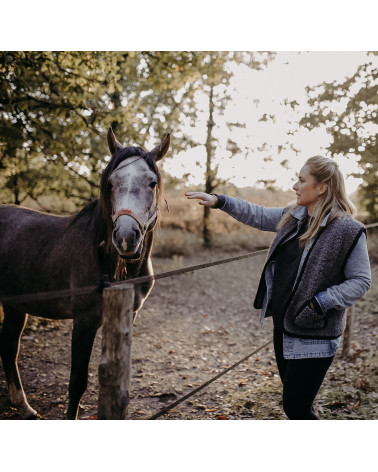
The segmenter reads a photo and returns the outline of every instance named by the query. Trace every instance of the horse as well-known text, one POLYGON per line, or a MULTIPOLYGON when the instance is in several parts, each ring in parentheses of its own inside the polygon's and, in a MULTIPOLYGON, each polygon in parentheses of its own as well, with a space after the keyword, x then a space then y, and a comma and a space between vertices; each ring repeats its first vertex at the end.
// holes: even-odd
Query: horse
MULTIPOLYGON (((113 130, 109 128, 107 138, 111 158, 101 177, 99 198, 91 201, 79 212, 70 216, 59 216, 10 205, 0 205, 0 300, 3 306, 4 318, 0 339, 0 353, 7 382, 11 406, 17 409, 23 419, 36 419, 40 416, 28 403, 24 392, 17 365, 21 335, 29 315, 53 319, 73 319, 68 407, 65 415, 65 419, 77 419, 79 404, 87 386, 88 367, 93 344, 98 329, 102 322, 102 302, 101 291, 88 295, 74 295, 52 300, 12 302, 6 301, 6 297, 58 290, 72 290, 86 286, 101 286, 102 280, 119 281, 154 274, 150 258, 159 206, 162 196, 162 178, 156 163, 167 153, 170 143, 170 134, 166 135, 159 145, 149 152, 140 147, 123 147, 115 137, 113 130)), ((151 281, 135 285, 134 319, 151 290, 154 282, 151 277, 151 281)))

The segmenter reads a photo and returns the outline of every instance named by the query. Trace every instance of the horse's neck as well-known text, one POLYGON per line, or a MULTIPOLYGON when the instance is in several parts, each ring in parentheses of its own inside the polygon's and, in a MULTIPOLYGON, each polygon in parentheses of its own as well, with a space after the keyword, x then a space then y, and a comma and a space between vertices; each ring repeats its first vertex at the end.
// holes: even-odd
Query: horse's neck
POLYGON ((91 238, 94 244, 99 245, 107 236, 107 224, 101 213, 100 204, 99 200, 95 199, 90 202, 75 215, 68 217, 69 224, 67 228, 74 230, 80 230, 85 232, 92 237, 91 238))

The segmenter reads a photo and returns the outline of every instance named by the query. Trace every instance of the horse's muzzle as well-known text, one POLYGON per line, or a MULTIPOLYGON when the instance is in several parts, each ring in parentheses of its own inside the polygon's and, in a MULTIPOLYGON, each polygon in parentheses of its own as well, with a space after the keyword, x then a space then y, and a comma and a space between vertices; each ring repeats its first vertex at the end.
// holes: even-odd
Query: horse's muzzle
POLYGON ((120 255, 121 258, 125 260, 132 261, 136 261, 140 259, 142 251, 143 245, 143 241, 142 241, 137 250, 135 254, 131 255, 120 255))
POLYGON ((121 257, 135 259, 140 257, 142 245, 142 241, 143 237, 138 224, 131 218, 127 218, 128 221, 122 221, 122 224, 119 219, 113 231, 112 237, 112 241, 114 246, 117 250, 121 257))

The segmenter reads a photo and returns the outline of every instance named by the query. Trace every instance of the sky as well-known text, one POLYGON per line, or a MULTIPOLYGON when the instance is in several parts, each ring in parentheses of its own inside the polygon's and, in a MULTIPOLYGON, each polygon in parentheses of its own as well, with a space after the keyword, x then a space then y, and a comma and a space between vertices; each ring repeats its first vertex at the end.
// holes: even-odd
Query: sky
MULTIPOLYGON (((307 103, 306 86, 315 86, 323 82, 342 81, 356 72, 358 66, 367 61, 377 61, 377 57, 367 56, 367 52, 351 51, 332 52, 328 51, 292 52, 278 52, 275 58, 264 71, 257 71, 244 67, 236 67, 231 85, 232 93, 232 102, 225 114, 224 119, 217 120, 218 129, 215 131, 222 145, 231 134, 224 122, 229 121, 238 121, 246 124, 245 129, 238 130, 232 137, 244 152, 230 159, 221 144, 216 153, 216 161, 220 162, 219 176, 228 179, 238 187, 251 186, 263 187, 256 183, 261 179, 275 179, 277 188, 290 189, 294 183, 296 174, 307 158, 318 154, 331 157, 326 149, 332 138, 323 128, 310 131, 298 126, 298 120, 309 108, 307 103), (285 143, 289 138, 298 152, 288 149, 278 154, 277 147, 285 143), (299 103, 298 112, 294 112, 291 107, 283 105, 285 99, 295 100, 299 103), (275 122, 258 122, 264 113, 275 116, 275 122), (256 149, 267 142, 267 150, 261 151, 256 149), (288 160, 287 168, 283 168, 279 163, 288 160), (288 135, 288 131, 296 134, 288 135)), ((206 158, 204 146, 200 146, 181 153, 165 163, 165 170, 178 177, 189 172, 193 174, 188 180, 188 185, 197 185, 203 183, 203 168, 206 158)), ((349 194, 355 192, 362 179, 351 177, 350 173, 359 171, 356 160, 341 157, 336 159, 346 179, 346 187, 349 194)), ((187 128, 187 132, 201 142, 205 142, 206 123, 199 121, 195 129, 187 128)), ((205 98, 203 105, 206 111, 207 103, 205 98)))

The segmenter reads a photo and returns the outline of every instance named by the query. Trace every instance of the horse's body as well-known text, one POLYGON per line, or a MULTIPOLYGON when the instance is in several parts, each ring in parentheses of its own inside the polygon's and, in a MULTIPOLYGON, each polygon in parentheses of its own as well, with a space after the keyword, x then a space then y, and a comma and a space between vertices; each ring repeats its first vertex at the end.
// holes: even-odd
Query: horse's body
MULTIPOLYGON (((113 156, 102 177, 100 199, 89 203, 79 214, 69 217, 54 216, 14 206, 0 206, 0 298, 15 295, 77 288, 87 286, 99 285, 106 275, 111 281, 151 274, 152 268, 150 257, 157 214, 149 218, 153 205, 156 210, 160 176, 155 163, 167 152, 169 145, 169 136, 149 154, 140 148, 121 148, 110 129, 108 136, 109 146, 113 156), (146 181, 157 181, 145 190, 146 181)), ((100 293, 92 295, 82 295, 43 301, 19 303, 3 302, 4 319, 0 340, 0 352, 8 385, 11 404, 19 409, 24 418, 35 417, 36 413, 27 402, 18 372, 17 361, 19 342, 28 314, 53 319, 73 319, 72 358, 67 419, 77 418, 78 405, 87 385, 88 366, 93 343, 97 331, 101 324, 102 300, 100 293)), ((136 285, 134 311, 135 316, 152 287, 152 282, 136 285)))

